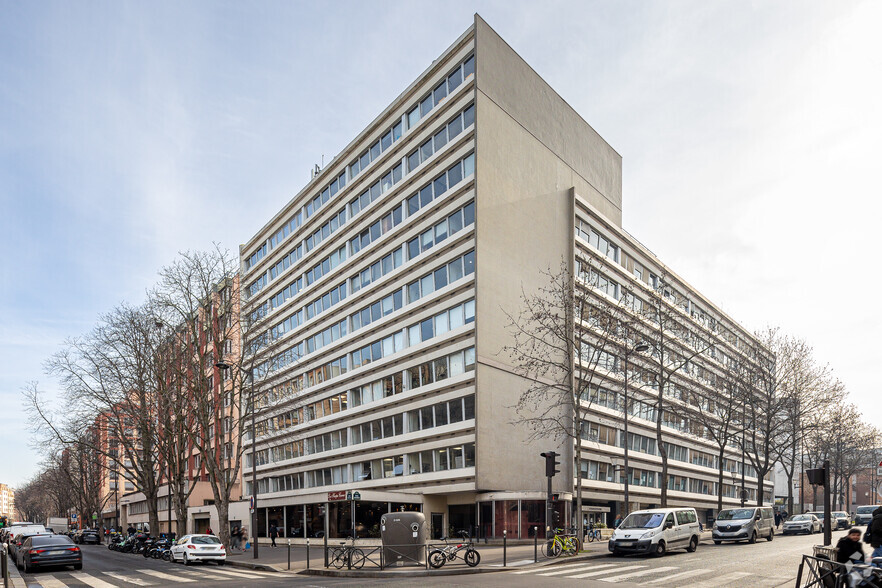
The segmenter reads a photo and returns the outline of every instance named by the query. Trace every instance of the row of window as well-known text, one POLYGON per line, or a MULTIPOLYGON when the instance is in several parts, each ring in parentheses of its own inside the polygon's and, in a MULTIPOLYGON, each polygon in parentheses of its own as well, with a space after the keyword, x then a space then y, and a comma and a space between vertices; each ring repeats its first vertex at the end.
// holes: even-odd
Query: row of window
MULTIPOLYGON (((475 369, 475 349, 471 347, 382 378, 340 394, 308 404, 303 407, 290 410, 255 424, 258 437, 272 431, 281 431, 315 419, 332 415, 345 410, 378 401, 387 397, 447 379, 475 369)), ((300 450, 294 447, 293 442, 272 448, 273 456, 279 451, 287 459, 301 455, 300 450)), ((263 450, 268 458, 270 450, 263 450)), ((267 463, 259 460, 258 464, 267 463)))
POLYGON ((425 162, 433 155, 439 151, 450 141, 451 141, 474 123, 475 117, 475 107, 473 103, 451 120, 448 124, 442 127, 434 136, 430 137, 420 146, 407 156, 408 172, 412 172, 420 165, 425 162))
MULTIPOLYGON (((371 162, 403 136, 405 121, 408 130, 412 129, 423 117, 464 81, 474 74, 475 59, 471 56, 456 67, 442 83, 426 97, 421 100, 398 122, 382 132, 381 136, 346 168, 346 170, 333 180, 302 208, 298 209, 286 223, 268 241, 263 243, 254 253, 245 260, 245 272, 257 264, 268 251, 277 246, 301 225, 304 217, 309 218, 335 195, 346 186, 347 178, 351 180, 364 171, 371 162)), ((401 171, 400 166, 398 172, 400 180, 401 171)))

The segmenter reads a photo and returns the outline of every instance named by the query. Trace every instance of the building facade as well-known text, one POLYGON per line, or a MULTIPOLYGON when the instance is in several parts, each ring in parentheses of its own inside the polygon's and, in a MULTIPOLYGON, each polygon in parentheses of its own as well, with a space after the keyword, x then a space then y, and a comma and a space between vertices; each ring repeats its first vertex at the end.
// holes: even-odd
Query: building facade
POLYGON ((11 519, 15 519, 15 492, 13 488, 5 484, 0 483, 0 516, 5 516, 11 519))
MULTIPOLYGON (((481 536, 527 538, 544 525, 546 479, 541 452, 553 449, 561 454, 561 473, 552 480, 563 517, 570 509, 575 478, 584 485, 584 513, 601 520, 622 510, 623 485, 613 471, 621 455, 621 412, 597 384, 595 397, 586 397, 582 465, 575 468, 573 439, 537 439, 518 423, 517 398, 530 384, 503 351, 512 341, 508 320, 542 284, 544 269, 565 265, 575 276, 590 258, 602 258, 610 273, 603 296, 616 300, 610 281, 634 291, 653 288, 652 276, 665 275, 687 302, 683 317, 727 327, 717 335, 724 346, 752 339, 749 334, 675 275, 622 228, 621 157, 477 15, 474 24, 241 248, 244 321, 266 326, 246 342, 256 358, 255 383, 259 389, 256 437, 242 464, 247 473, 256 459, 257 488, 246 478, 244 495, 257 494, 258 535, 274 524, 288 536, 378 536, 380 515, 395 509, 423 510, 436 538, 452 529, 471 528, 481 536)), ((712 510, 716 504, 716 461, 708 441, 691 433, 688 423, 671 419, 664 427, 670 445, 669 502, 712 510)), ((651 436, 654 429, 643 413, 632 417, 631 508, 654 505, 660 494, 659 458, 652 444, 632 435, 651 436)), ((736 505, 734 476, 726 474, 726 504, 736 505)), ((741 453, 727 452, 730 471, 740 471, 741 453)), ((745 467, 746 488, 757 482, 745 467)), ((613 365, 603 380, 615 379, 613 365)))

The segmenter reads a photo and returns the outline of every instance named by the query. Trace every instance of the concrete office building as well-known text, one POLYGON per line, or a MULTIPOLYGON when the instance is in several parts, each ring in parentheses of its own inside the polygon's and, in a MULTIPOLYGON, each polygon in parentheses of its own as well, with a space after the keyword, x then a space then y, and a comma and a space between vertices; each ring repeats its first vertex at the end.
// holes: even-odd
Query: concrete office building
MULTIPOLYGON (((566 263, 574 270, 579 256, 597 255, 601 243, 624 280, 647 282, 662 264, 622 229, 621 157, 477 15, 474 24, 241 248, 244 316, 270 326, 259 355, 260 412, 257 420, 258 534, 264 537, 269 524, 276 524, 288 536, 348 536, 354 528, 360 536, 377 536, 380 514, 402 508, 423 510, 436 538, 451 528, 477 528, 481 536, 532 537, 532 527, 544 525, 545 477, 541 452, 553 448, 562 454, 562 472, 553 480, 562 510, 570 508, 574 463, 572 442, 529 441, 513 407, 525 383, 501 351, 511 340, 505 313, 521 308, 521 291, 534 292, 544 269, 566 263), (635 263, 646 272, 636 277, 635 263)), ((696 455, 714 452, 672 426, 669 440, 680 440, 687 462, 672 462, 672 472, 686 481, 685 491, 671 491, 671 502, 713 508, 715 469, 696 455)), ((621 448, 586 439, 590 460, 584 464, 585 512, 615 513, 622 500, 622 486, 596 473, 621 455, 621 448)), ((658 478, 643 474, 644 486, 632 485, 632 506, 650 505, 659 498, 658 478)), ((588 419, 614 430, 621 415, 594 402, 588 419)), ((632 451, 632 468, 659 471, 657 456, 632 451)), ((750 336, 697 293, 694 301, 746 338, 750 336)), ((250 495, 251 452, 245 448, 245 496, 250 495)), ((649 431, 635 416, 632 432, 649 431)))

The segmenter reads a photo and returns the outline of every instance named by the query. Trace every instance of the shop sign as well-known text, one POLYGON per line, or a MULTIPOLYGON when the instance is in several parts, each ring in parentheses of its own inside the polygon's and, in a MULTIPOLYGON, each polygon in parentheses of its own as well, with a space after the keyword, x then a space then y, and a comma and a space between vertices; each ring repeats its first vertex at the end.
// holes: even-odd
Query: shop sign
POLYGON ((328 498, 327 498, 329 502, 334 501, 341 501, 346 500, 346 491, 333 491, 328 493, 328 498))

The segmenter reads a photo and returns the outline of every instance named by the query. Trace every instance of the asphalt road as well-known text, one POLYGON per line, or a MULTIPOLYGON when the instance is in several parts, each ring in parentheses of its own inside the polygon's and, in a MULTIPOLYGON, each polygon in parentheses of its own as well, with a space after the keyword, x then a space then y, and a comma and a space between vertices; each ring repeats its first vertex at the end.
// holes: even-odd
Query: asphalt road
MULTIPOLYGON (((579 586, 594 588, 618 584, 623 587, 648 586, 703 588, 766 588, 792 586, 802 554, 812 552, 812 546, 821 543, 821 535, 777 537, 770 543, 762 540, 752 546, 745 543, 716 545, 704 542, 694 554, 676 550, 661 558, 635 557, 614 558, 602 557, 576 563, 562 559, 549 566, 521 565, 505 571, 458 576, 400 577, 369 578, 332 578, 257 571, 212 564, 200 564, 189 567, 110 551, 104 546, 83 546, 84 569, 77 573, 70 568, 41 570, 24 576, 29 588, 52 588, 81 587, 104 588, 191 585, 195 588, 211 587, 300 586, 315 588, 328 586, 455 587, 476 586, 492 588, 579 586)), ((834 532, 834 544, 844 532, 834 532)), ((499 566, 481 564, 480 568, 489 569, 499 566)))

